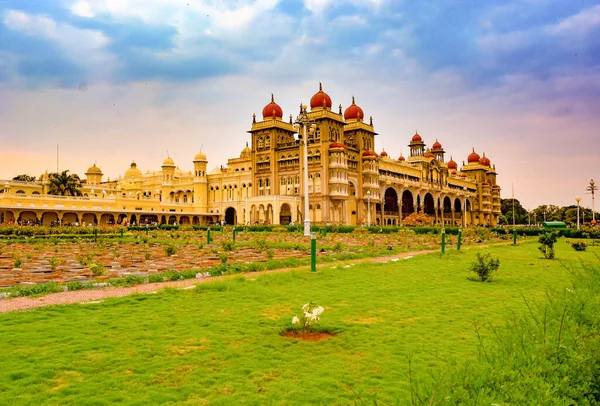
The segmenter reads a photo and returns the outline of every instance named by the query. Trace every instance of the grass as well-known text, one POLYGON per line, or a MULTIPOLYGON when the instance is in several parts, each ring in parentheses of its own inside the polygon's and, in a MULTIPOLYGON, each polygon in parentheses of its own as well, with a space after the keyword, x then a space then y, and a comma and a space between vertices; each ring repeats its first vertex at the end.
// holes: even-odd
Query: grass
MULTIPOLYGON (((413 380, 424 379, 451 359, 468 360, 477 358, 477 336, 473 327, 487 321, 500 324, 509 312, 524 313, 527 309, 523 299, 541 298, 549 288, 565 288, 571 275, 558 261, 542 260, 536 243, 528 242, 515 246, 500 246, 485 250, 500 258, 500 269, 490 284, 468 281, 476 250, 425 255, 383 264, 332 265, 313 275, 304 269, 280 274, 237 276, 227 280, 204 283, 191 290, 167 290, 154 294, 108 299, 100 303, 53 307, 25 312, 0 315, 0 352, 3 356, 0 372, 0 404, 149 404, 164 403, 193 404, 288 404, 409 403, 409 355, 413 380), (319 342, 301 341, 279 335, 308 300, 326 308, 319 326, 337 332, 339 336, 319 342)), ((597 246, 577 253, 562 238, 556 245, 557 258, 565 261, 594 258, 600 251, 597 246)))

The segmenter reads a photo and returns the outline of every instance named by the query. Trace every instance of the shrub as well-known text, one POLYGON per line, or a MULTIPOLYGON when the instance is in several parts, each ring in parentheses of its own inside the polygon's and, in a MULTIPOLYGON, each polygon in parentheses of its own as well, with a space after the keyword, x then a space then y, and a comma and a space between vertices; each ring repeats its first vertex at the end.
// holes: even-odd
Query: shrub
POLYGON ((231 251, 234 249, 235 245, 232 241, 224 241, 221 243, 222 249, 226 251, 231 251))
POLYGON ((476 253, 477 259, 471 265, 470 270, 476 273, 480 281, 483 282, 491 280, 491 276, 493 272, 497 271, 500 263, 498 258, 492 258, 490 253, 483 254, 479 253, 476 253))
POLYGON ((164 249, 165 253, 167 256, 171 256, 175 254, 176 254, 177 250, 178 249, 174 246, 165 246, 164 249))
POLYGON ((403 220, 403 225, 408 226, 418 226, 429 225, 433 224, 433 220, 429 218, 429 216, 422 214, 416 213, 412 213, 403 220))
POLYGON ((578 241, 580 242, 573 242, 571 245, 574 250, 579 251, 585 251, 587 247, 586 243, 582 241, 578 241))
POLYGON ((558 237, 558 233, 552 231, 550 232, 546 232, 540 236, 538 242, 542 245, 538 248, 542 253, 546 259, 554 259, 555 256, 553 247, 555 242, 556 242, 558 237))
POLYGON ((224 253, 220 253, 218 254, 222 264, 226 264, 228 260, 229 257, 228 254, 224 253))
POLYGON ((90 270, 91 270, 94 276, 99 276, 106 275, 107 273, 105 269, 104 265, 97 263, 91 263, 89 266, 90 270))

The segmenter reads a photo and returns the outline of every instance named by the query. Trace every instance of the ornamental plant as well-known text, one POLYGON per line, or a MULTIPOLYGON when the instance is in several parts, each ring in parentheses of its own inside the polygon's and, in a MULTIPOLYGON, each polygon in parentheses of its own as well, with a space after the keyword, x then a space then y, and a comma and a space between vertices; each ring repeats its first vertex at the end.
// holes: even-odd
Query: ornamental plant
POLYGON ((579 251, 585 251, 587 247, 586 243, 582 241, 578 241, 580 242, 573 242, 571 245, 574 250, 579 251))
POLYGON ((555 256, 553 247, 555 242, 556 242, 559 234, 553 231, 551 232, 546 232, 540 236, 538 242, 543 245, 538 247, 546 259, 554 259, 555 256))
POLYGON ((471 270, 476 273, 480 281, 483 282, 491 280, 492 273, 498 270, 500 262, 498 258, 492 258, 490 253, 482 254, 476 252, 477 260, 471 264, 471 270))
POLYGON ((303 305, 302 310, 303 312, 300 318, 295 315, 292 320, 292 324, 296 326, 302 326, 302 329, 306 332, 311 330, 311 325, 319 320, 321 315, 324 311, 324 308, 320 306, 316 306, 310 302, 303 305))

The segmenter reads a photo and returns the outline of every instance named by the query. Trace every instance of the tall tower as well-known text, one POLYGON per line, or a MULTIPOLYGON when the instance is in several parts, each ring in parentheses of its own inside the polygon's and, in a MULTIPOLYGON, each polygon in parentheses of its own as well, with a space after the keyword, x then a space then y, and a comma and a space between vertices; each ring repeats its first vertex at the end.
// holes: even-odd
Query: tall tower
POLYGON ((163 179, 162 187, 162 191, 163 201, 170 201, 171 197, 170 194, 173 190, 174 176, 176 166, 172 158, 168 157, 163 161, 162 167, 163 179))
POLYGON ((103 174, 99 168, 98 168, 95 163, 93 166, 89 168, 85 174, 87 178, 87 184, 93 185, 97 185, 101 183, 101 181, 103 174))
POLYGON ((410 152, 410 157, 423 156, 425 151, 424 150, 425 144, 422 139, 422 137, 417 133, 419 132, 415 132, 409 144, 410 152))
POLYGON ((193 162, 194 164, 194 205, 199 207, 201 211, 206 212, 208 211, 208 201, 207 176, 206 172, 207 166, 207 162, 206 155, 200 151, 195 157, 193 162))

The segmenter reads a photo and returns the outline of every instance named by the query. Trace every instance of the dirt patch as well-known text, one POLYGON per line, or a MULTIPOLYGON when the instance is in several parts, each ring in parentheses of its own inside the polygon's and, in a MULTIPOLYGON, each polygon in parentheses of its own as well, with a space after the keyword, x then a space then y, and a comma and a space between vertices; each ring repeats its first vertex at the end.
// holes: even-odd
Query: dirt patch
POLYGON ((299 339, 303 341, 319 341, 335 337, 338 335, 333 333, 327 332, 312 331, 308 332, 288 330, 283 333, 282 336, 289 337, 299 339))

